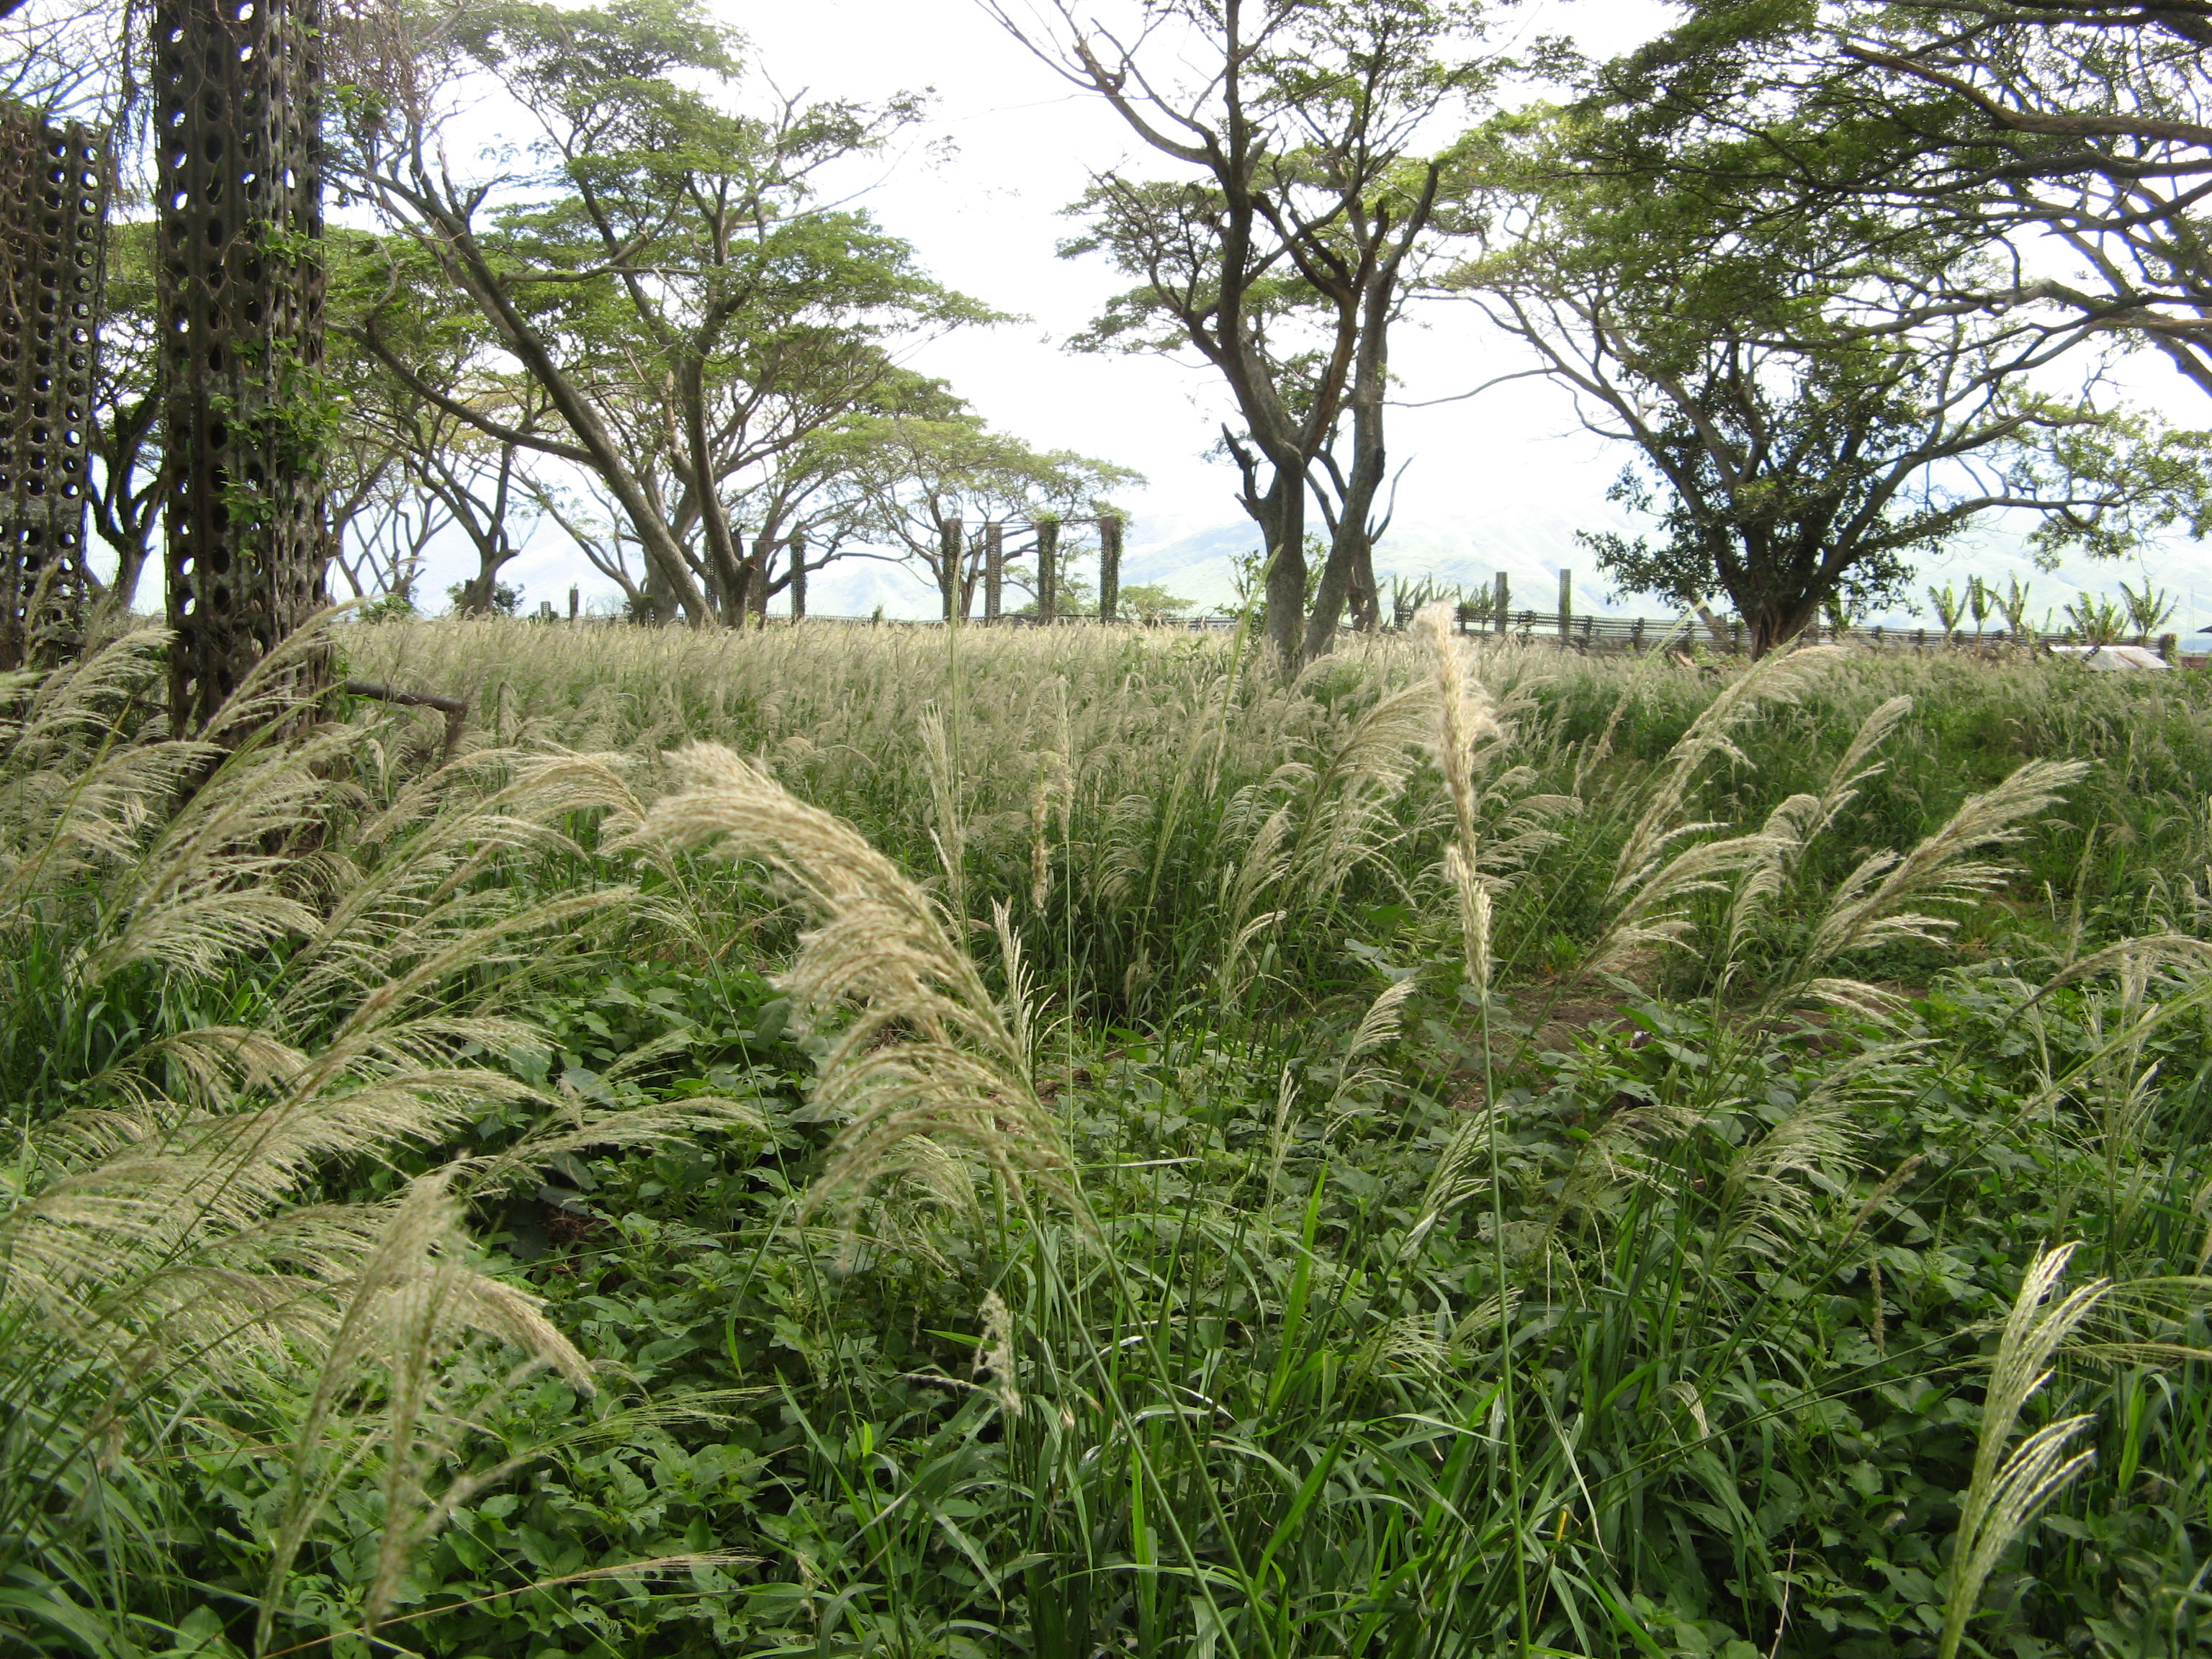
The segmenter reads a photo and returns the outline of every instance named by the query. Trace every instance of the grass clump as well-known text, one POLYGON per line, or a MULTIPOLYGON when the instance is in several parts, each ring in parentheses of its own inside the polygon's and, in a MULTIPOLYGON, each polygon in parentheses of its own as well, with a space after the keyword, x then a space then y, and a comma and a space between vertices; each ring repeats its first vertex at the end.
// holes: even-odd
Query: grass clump
POLYGON ((2212 1461, 2206 1335, 2209 695, 2193 677, 2088 677, 2060 666, 1808 650, 1724 673, 1465 641, 1436 614, 1277 684, 1226 641, 1127 631, 939 633, 817 626, 731 636, 465 621, 344 632, 356 672, 469 697, 482 725, 450 761, 404 709, 325 710, 220 752, 167 744, 144 639, 13 695, 0 798, 11 1172, 0 1231, 6 1639, 50 1651, 558 1654, 1792 1655, 2179 1653, 2200 1642, 2212 1461))

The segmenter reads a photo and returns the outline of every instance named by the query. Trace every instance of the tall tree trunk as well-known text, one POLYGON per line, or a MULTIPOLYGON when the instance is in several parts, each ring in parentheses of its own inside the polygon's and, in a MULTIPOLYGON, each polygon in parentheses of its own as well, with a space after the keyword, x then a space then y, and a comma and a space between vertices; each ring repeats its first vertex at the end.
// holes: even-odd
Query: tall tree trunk
POLYGON ((743 628, 745 621, 749 579, 757 580, 757 574, 745 564, 716 485, 707 428, 703 366, 695 354, 684 359, 678 380, 691 495, 699 512, 714 595, 719 601, 720 619, 725 626, 743 628))
POLYGON ((1745 623, 1749 653, 1754 661, 1796 640, 1817 621, 1820 609, 1820 599, 1802 596, 1788 599, 1772 598, 1755 602, 1751 608, 1738 607, 1745 623))

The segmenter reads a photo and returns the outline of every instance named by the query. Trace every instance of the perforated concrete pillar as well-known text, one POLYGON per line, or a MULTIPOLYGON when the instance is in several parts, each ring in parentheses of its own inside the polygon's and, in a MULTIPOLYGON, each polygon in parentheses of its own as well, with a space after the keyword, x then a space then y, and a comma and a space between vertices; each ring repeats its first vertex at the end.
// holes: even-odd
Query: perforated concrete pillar
POLYGON ((68 653, 82 637, 84 604, 87 437, 103 264, 107 171, 103 137, 76 124, 50 127, 25 110, 0 105, 0 670, 47 663, 68 653))
MULTIPOLYGON (((174 466, 165 508, 173 720, 180 731, 198 730, 263 656, 322 605, 330 540, 321 478, 324 448, 337 412, 323 381, 320 14, 317 0, 158 0, 154 89, 160 173, 159 284, 167 372, 164 435, 174 466)), ((311 659, 298 672, 312 679, 320 670, 311 659)))

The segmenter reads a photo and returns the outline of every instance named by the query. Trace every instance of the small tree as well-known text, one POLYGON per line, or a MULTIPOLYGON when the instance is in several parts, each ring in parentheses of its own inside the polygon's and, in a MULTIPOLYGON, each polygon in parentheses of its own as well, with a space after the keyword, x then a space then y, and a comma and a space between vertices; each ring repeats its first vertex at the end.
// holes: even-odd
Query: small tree
POLYGON ((1966 606, 1952 584, 1947 583, 1940 590, 1932 586, 1927 590, 1927 596, 1943 629, 1945 643, 1948 645, 1954 641, 1959 625, 1966 612, 1966 606))
POLYGON ((1163 583, 1122 585, 1118 593, 1118 608, 1142 623, 1153 623, 1170 620, 1195 608, 1195 601, 1171 593, 1163 583))
POLYGON ((1384 420, 1390 333, 1431 256, 1441 169, 1419 146, 1433 118, 1482 99, 1501 74, 1501 60, 1478 53, 1481 8, 1467 0, 1167 0, 1130 11, 1119 30, 1069 0, 1052 0, 1036 24, 988 0, 990 12, 1066 81, 1107 102, 1170 177, 1121 168, 1099 176, 1074 210, 1086 227, 1062 252, 1103 254, 1134 282, 1078 340, 1084 348, 1194 354, 1224 379, 1242 430, 1224 430, 1224 446, 1242 473, 1241 503, 1261 530, 1268 588, 1267 632, 1290 670, 1328 648, 1348 604, 1361 627, 1380 622, 1371 556, 1387 475, 1384 420), (1308 598, 1308 495, 1318 498, 1328 531, 1327 550, 1308 598))
MULTIPOLYGON (((896 550, 888 556, 921 568, 939 590, 945 619, 965 619, 972 614, 976 588, 984 574, 987 526, 1089 520, 1116 514, 1108 492, 1143 480, 1131 470, 1066 451, 1039 452, 968 416, 957 419, 898 419, 871 423, 852 434, 866 490, 864 539, 896 550), (958 542, 948 544, 945 527, 958 521, 958 542)), ((1016 589, 1035 592, 1032 580, 1011 564, 1006 577, 1016 589)), ((1077 550, 1074 537, 1063 530, 1057 556, 1064 563, 1077 550)))
POLYGON ((1916 557, 1941 549, 1982 513, 2008 508, 2035 513, 2038 555, 2053 561, 2069 546, 2112 557, 2179 519, 2203 522, 2211 495, 2204 434, 2173 433, 2097 402, 2100 369, 2090 362, 2071 398, 2046 390, 2057 364, 2088 340, 2084 331, 2008 313, 1921 314, 1915 307, 1934 266, 1960 257, 1948 243, 1917 239, 1867 215, 1781 222, 1767 237, 1738 222, 1735 202, 1714 198, 1747 163, 1734 153, 1674 154, 1639 174, 1589 171, 1589 125, 1588 115, 1533 123, 1518 143, 1471 155, 1495 252, 1463 267, 1456 281, 1493 324, 1533 351, 1540 371, 1571 389, 1587 427, 1636 448, 1611 497, 1657 520, 1658 537, 1583 536, 1619 584, 1688 606, 1723 591, 1745 621, 1755 656, 1796 635, 1834 592, 1862 611, 1895 602, 1907 591, 1916 557))
POLYGON ((2100 648, 2118 642, 2126 634, 2129 620, 2129 610, 2118 603, 2098 595, 2082 593, 2067 605, 2063 613, 2069 625, 2069 632, 2082 642, 2100 648))
POLYGON ((1996 600, 1993 591, 1981 576, 1976 575, 1969 579, 1966 599, 1967 607, 1972 615, 1978 637, 1984 629, 1987 619, 1996 607, 1996 600))
POLYGON ((2147 644, 2175 614, 2179 605, 2170 593, 2155 586, 2146 571, 2141 592, 2124 580, 2119 583, 2131 635, 2138 643, 2147 644))
POLYGON ((731 502, 775 459, 872 401, 902 370, 895 346, 998 315, 927 277, 908 246, 855 211, 817 199, 821 173, 876 149, 918 115, 917 100, 803 102, 746 85, 737 38, 692 0, 623 0, 585 9, 467 0, 450 9, 389 0, 361 9, 345 41, 364 95, 351 109, 340 149, 347 174, 443 287, 476 311, 489 348, 510 358, 539 390, 551 417, 524 426, 422 374, 408 346, 410 276, 362 326, 361 339, 432 405, 491 439, 586 473, 647 567, 639 602, 661 616, 742 622, 754 572, 731 502), (492 93, 527 137, 471 178, 456 178, 444 145, 447 124, 492 93))

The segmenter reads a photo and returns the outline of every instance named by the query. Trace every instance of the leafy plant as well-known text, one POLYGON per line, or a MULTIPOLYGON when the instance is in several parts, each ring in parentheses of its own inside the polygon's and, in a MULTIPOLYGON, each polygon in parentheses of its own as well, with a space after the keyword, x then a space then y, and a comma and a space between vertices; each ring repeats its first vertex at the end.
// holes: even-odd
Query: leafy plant
POLYGON ((2130 632, 2138 642, 2147 644, 2176 612, 2179 602, 2170 593, 2155 586, 2146 574, 2142 591, 2138 592, 2124 580, 2119 584, 2130 632))
POLYGON ((2100 647, 2119 642, 2129 631, 2130 610, 2118 603, 2106 598, 2084 592, 2066 606, 2064 615, 2069 625, 2069 635, 2085 643, 2100 647))

